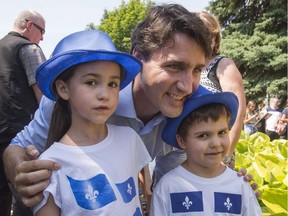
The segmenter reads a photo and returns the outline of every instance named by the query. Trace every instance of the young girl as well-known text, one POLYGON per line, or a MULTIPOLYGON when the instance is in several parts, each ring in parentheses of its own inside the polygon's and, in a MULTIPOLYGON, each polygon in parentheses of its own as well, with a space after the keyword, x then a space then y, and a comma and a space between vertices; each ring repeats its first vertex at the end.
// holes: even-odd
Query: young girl
POLYGON ((138 173, 151 159, 141 139, 134 130, 128 127, 111 125, 105 123, 115 110, 118 103, 119 90, 129 84, 141 69, 141 63, 131 55, 117 51, 109 36, 103 32, 90 30, 78 32, 70 35, 61 40, 56 47, 51 58, 41 65, 37 70, 36 76, 37 82, 44 95, 56 102, 52 117, 46 146, 47 150, 41 155, 40 159, 55 160, 61 164, 61 169, 53 172, 50 183, 44 192, 44 198, 41 203, 34 208, 35 215, 39 216, 44 215, 78 215, 141 215, 141 209, 138 194, 138 173))
POLYGON ((188 158, 180 165, 163 176, 158 183, 153 193, 150 216, 187 215, 195 215, 199 216, 214 215, 229 215, 262 216, 261 210, 251 186, 238 177, 236 172, 226 166, 222 162, 230 147, 229 130, 233 125, 237 116, 238 106, 238 100, 234 93, 227 92, 200 94, 198 90, 185 104, 182 114, 179 117, 169 120, 163 131, 162 136, 163 140, 174 147, 180 148, 185 150, 188 158))

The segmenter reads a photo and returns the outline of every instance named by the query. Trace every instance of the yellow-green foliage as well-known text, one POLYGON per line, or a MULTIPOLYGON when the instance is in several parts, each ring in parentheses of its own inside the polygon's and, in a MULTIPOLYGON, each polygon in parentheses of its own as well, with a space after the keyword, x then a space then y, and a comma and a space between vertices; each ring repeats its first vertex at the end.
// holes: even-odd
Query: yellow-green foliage
POLYGON ((258 185, 258 189, 261 193, 261 196, 259 200, 262 210, 264 216, 286 216, 288 213, 287 200, 288 194, 287 190, 288 186, 288 179, 287 175, 288 169, 287 155, 288 141, 283 139, 270 141, 269 137, 265 134, 259 132, 250 136, 243 133, 236 147, 236 163, 235 168, 238 169, 245 167, 249 173, 253 175, 255 181, 258 185))

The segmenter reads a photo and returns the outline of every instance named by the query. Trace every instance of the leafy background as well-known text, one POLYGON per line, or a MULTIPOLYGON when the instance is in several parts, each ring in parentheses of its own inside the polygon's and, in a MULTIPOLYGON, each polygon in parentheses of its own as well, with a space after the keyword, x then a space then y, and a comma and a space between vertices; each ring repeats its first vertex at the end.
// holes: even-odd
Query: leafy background
POLYGON ((241 137, 237 143, 235 152, 236 154, 236 162, 235 166, 236 170, 245 167, 249 173, 253 175, 255 181, 258 185, 258 189, 261 194, 259 201, 262 210, 263 216, 284 216, 288 215, 287 203, 288 191, 287 193, 288 185, 288 178, 287 174, 288 170, 287 154, 288 144, 288 140, 282 139, 274 140, 271 142, 269 137, 266 134, 258 132, 250 136, 242 132, 241 137))

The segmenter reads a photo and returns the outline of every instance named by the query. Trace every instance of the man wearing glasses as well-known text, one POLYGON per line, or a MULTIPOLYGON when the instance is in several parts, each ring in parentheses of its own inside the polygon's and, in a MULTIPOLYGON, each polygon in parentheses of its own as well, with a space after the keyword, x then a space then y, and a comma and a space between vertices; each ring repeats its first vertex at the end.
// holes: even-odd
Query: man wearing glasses
MULTIPOLYGON (((41 49, 38 45, 43 38, 45 31, 45 20, 40 14, 34 11, 25 10, 20 13, 15 20, 12 31, 0 40, 0 211, 2 216, 10 216, 10 212, 12 199, 11 193, 5 176, 2 158, 3 151, 8 145, 13 137, 29 123, 33 117, 34 113, 38 107, 42 94, 37 85, 35 79, 36 68, 46 59, 41 49)), ((21 203, 17 202, 13 204, 13 216, 28 215, 32 215, 32 212, 21 203)))

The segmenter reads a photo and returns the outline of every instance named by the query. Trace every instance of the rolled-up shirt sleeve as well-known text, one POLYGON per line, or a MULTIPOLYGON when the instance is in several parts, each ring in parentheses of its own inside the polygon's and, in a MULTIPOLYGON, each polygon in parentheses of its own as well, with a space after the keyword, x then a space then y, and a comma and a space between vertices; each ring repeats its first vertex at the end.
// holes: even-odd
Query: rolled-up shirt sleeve
POLYGON ((46 59, 46 58, 41 48, 35 44, 24 45, 20 50, 20 55, 19 55, 23 66, 25 70, 27 77, 29 86, 30 86, 36 83, 35 76, 36 70, 39 65, 43 63, 46 59))
POLYGON ((29 145, 33 145, 41 152, 45 151, 45 146, 48 134, 48 132, 54 106, 55 103, 51 100, 44 96, 43 96, 40 102, 39 107, 36 111, 34 117, 30 123, 26 126, 25 126, 23 130, 18 133, 15 138, 13 138, 10 145, 15 145, 26 148, 29 145))

